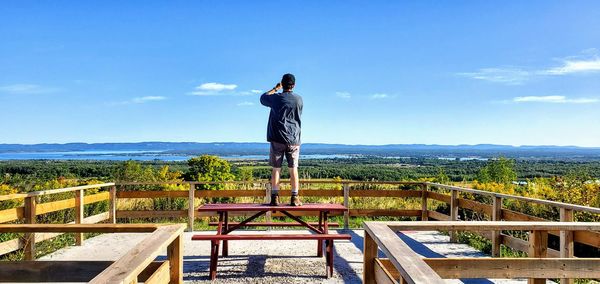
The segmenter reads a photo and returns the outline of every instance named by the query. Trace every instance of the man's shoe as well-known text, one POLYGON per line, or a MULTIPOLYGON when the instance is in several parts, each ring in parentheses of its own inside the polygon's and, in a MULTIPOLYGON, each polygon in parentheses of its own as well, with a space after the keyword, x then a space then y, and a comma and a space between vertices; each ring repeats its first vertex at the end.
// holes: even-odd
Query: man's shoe
POLYGON ((271 196, 271 200, 269 205, 272 206, 278 206, 279 204, 279 195, 275 194, 272 194, 271 196))
POLYGON ((293 195, 292 194, 291 199, 290 205, 293 206, 301 206, 302 204, 298 195, 293 195))

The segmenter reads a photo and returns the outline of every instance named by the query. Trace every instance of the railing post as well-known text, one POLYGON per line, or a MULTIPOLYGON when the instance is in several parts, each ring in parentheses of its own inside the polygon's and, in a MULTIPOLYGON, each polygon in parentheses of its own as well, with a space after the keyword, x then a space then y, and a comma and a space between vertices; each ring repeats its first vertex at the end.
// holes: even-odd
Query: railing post
MULTIPOLYGON (((78 189, 80 190, 75 191, 75 224, 82 224, 84 217, 84 190, 82 189, 78 189)), ((83 244, 84 239, 84 235, 80 232, 81 233, 75 233, 75 245, 79 246, 83 244)))
MULTIPOLYGON (((269 184, 265 183, 262 183, 262 185, 260 185, 265 187, 265 203, 267 203, 267 204, 271 202, 271 187, 269 182, 269 184)), ((265 221, 267 222, 271 222, 272 220, 272 213, 273 212, 269 211, 265 214, 265 221)), ((267 228, 270 230, 271 228, 272 227, 267 228)))
MULTIPOLYGON (((560 231, 560 258, 570 258, 574 257, 574 235, 573 231, 560 231)), ((560 207, 560 222, 573 222, 574 218, 573 217, 573 210, 560 207)), ((563 278, 559 280, 561 284, 573 284, 575 280, 563 278)))
MULTIPOLYGON (((501 231, 492 231, 492 257, 500 257, 502 238, 501 231)), ((492 221, 500 221, 502 218, 502 198, 497 196, 493 196, 492 217, 492 221)))
MULTIPOLYGON (((457 195, 458 197, 458 191, 452 188, 451 192, 450 213, 450 221, 457 221, 458 219, 458 200, 457 195)), ((451 242, 457 242, 457 232, 455 231, 450 231, 449 233, 451 242)))
POLYGON ((425 182, 423 185, 422 183, 421 202, 421 221, 428 221, 428 206, 427 208, 428 202, 428 186, 425 182))
POLYGON ((193 232, 194 230, 195 214, 195 184, 192 182, 189 183, 188 205, 188 226, 187 231, 189 232, 193 232))
POLYGON ((370 235, 368 231, 364 229, 364 249, 363 258, 364 256, 363 263, 363 283, 368 284, 375 284, 375 259, 378 253, 378 248, 377 244, 370 235))
POLYGON ((116 224, 116 209, 117 195, 116 193, 117 189, 116 185, 114 185, 110 187, 109 194, 109 222, 113 224, 116 224))
MULTIPOLYGON (((26 224, 36 224, 36 196, 25 197, 24 204, 24 220, 26 224)), ((36 251, 35 244, 35 233, 25 233, 24 252, 24 260, 35 260, 36 251)))
POLYGON ((344 217, 343 215, 344 221, 344 228, 345 230, 349 229, 349 185, 346 183, 344 183, 343 186, 343 204, 347 209, 348 210, 344 211, 344 217))
POLYGON ((178 284, 183 283, 183 240, 182 235, 180 235, 174 239, 172 243, 167 247, 167 259, 169 260, 170 268, 170 284, 178 284))
MULTIPOLYGON (((547 255, 548 235, 547 231, 535 230, 537 231, 530 231, 529 235, 528 258, 545 258, 547 255)), ((542 278, 528 278, 528 284, 545 284, 547 279, 542 278)))

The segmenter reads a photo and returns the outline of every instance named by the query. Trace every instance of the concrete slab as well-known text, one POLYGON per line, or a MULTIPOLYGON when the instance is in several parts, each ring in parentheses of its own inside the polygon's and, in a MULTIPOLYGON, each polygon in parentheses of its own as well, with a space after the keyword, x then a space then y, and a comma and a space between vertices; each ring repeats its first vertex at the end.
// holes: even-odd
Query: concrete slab
MULTIPOLYGON (((325 279, 325 259, 316 257, 316 241, 232 241, 229 245, 229 257, 219 259, 217 283, 362 283, 362 268, 363 230, 352 230, 342 232, 352 234, 352 241, 335 241, 335 276, 329 279, 325 279)), ((105 234, 86 240, 83 246, 65 248, 40 259, 46 260, 116 260, 148 235, 142 233, 128 234, 105 234)), ((467 245, 449 243, 449 238, 437 232, 405 232, 398 235, 418 253, 426 257, 486 257, 485 255, 467 245)), ((209 283, 208 272, 210 245, 208 241, 191 241, 192 234, 214 234, 213 230, 184 234, 184 282, 189 283, 209 283)), ((486 284, 491 283, 526 283, 526 280, 506 280, 467 279, 463 280, 449 280, 448 283, 486 284)), ((285 234, 309 233, 301 230, 272 231, 272 233, 285 234)), ((239 234, 257 233, 257 231, 239 231, 239 234)), ((160 260, 166 258, 166 252, 161 252, 160 260)))

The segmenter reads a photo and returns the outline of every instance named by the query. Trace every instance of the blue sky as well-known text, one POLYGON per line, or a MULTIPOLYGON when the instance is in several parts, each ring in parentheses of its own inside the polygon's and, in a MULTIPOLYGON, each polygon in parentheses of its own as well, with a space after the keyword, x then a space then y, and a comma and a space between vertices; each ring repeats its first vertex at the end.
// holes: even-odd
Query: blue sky
POLYGON ((259 92, 269 89, 288 71, 297 76, 297 92, 304 97, 303 142, 362 144, 458 144, 563 145, 600 146, 600 1, 322 1, 102 1, 2 1, 0 13, 0 143, 182 141, 264 141, 268 111, 258 103, 259 92))

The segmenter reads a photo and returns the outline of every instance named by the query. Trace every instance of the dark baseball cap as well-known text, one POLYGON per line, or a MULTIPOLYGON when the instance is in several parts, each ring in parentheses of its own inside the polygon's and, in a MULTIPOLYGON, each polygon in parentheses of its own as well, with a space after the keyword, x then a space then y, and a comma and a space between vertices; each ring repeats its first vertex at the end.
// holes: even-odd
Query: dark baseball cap
POLYGON ((295 85, 295 76, 292 74, 288 73, 284 75, 283 76, 281 81, 282 85, 286 86, 290 86, 295 85))

